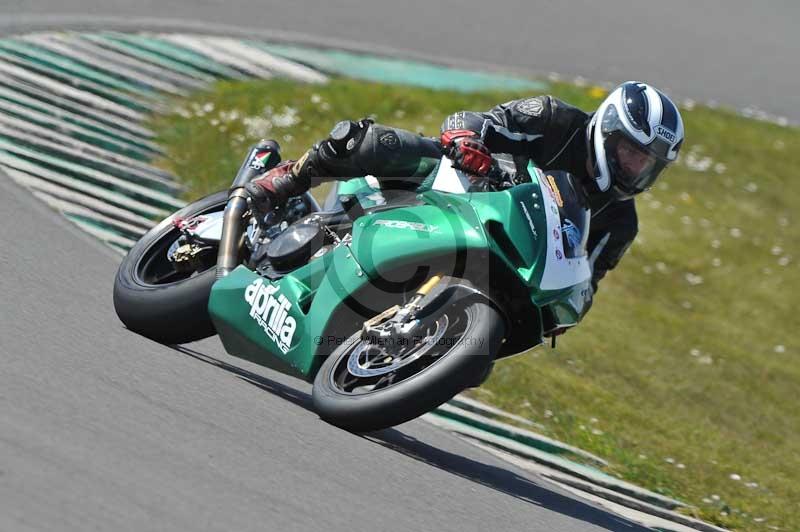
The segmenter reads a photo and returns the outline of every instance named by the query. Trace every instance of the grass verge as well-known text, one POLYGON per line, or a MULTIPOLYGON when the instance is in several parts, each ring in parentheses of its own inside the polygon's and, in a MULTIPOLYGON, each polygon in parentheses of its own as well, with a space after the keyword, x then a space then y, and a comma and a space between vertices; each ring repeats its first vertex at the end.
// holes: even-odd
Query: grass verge
MULTIPOLYGON (((800 319, 796 313, 800 283, 800 225, 800 186, 796 182, 800 159, 800 130, 745 119, 726 109, 683 108, 687 137, 680 159, 653 190, 637 199, 641 234, 619 266, 601 284, 593 310, 582 325, 563 337, 555 351, 543 347, 499 365, 476 397, 544 425, 550 435, 608 459, 614 475, 697 506, 700 518, 741 530, 798 530, 800 526, 796 503, 800 498, 800 411, 795 403, 800 384, 800 319)), ((340 80, 318 87, 277 80, 262 82, 224 83, 175 103, 175 113, 150 119, 168 156, 158 164, 186 180, 188 200, 228 186, 248 146, 261 137, 277 138, 286 157, 298 157, 311 143, 325 136, 336 120, 371 116, 380 121, 435 136, 445 115, 463 109, 486 110, 497 103, 528 95, 516 92, 459 93, 340 80)), ((601 89, 552 84, 549 92, 582 108, 594 110, 605 94, 601 89)))

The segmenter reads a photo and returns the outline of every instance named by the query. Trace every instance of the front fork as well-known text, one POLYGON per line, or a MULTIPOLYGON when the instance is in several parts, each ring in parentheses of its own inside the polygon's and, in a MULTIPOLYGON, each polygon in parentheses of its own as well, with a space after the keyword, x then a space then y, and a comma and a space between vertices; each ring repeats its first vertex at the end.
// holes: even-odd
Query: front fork
POLYGON ((443 278, 438 275, 434 275, 419 288, 413 298, 403 306, 395 305, 363 323, 361 336, 362 340, 377 342, 388 337, 411 337, 415 328, 420 322, 414 317, 420 309, 419 303, 439 282, 443 278))
POLYGON ((415 295, 409 302, 402 306, 396 305, 367 321, 363 325, 361 335, 362 340, 376 342, 382 341, 389 337, 412 339, 418 326, 433 318, 444 308, 449 307, 458 302, 465 304, 467 300, 479 299, 495 308, 504 318, 507 326, 509 322, 505 313, 488 295, 482 292, 466 279, 438 275, 434 275, 418 289, 415 295))
POLYGON ((250 148, 230 188, 229 199, 224 212, 222 232, 217 257, 217 279, 227 276, 238 264, 244 226, 242 220, 249 209, 248 200, 249 196, 244 189, 245 185, 255 178, 274 167, 280 162, 280 148, 275 141, 263 140, 250 148))

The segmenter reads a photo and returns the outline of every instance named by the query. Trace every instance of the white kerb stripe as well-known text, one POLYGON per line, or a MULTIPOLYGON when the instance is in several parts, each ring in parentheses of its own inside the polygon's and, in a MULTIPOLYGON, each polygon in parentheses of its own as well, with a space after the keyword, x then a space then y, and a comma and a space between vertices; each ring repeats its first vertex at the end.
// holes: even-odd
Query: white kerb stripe
POLYGON ((206 56, 215 61, 232 67, 249 75, 259 78, 268 79, 273 76, 271 72, 251 62, 242 61, 242 58, 234 56, 228 51, 220 48, 207 38, 195 36, 179 34, 168 34, 157 36, 166 41, 174 43, 206 56))
POLYGON ((172 84, 147 76, 143 73, 130 70, 123 66, 118 64, 114 64, 101 58, 91 56, 81 51, 72 49, 60 43, 52 41, 41 35, 30 35, 28 36, 23 36, 22 40, 29 42, 53 52, 71 59, 77 60, 91 65, 99 70, 111 73, 112 76, 125 78, 125 79, 144 84, 154 89, 163 91, 178 95, 184 95, 185 91, 172 84))
POLYGON ((146 232, 146 230, 106 216, 89 209, 55 197, 40 191, 33 191, 34 195, 39 198, 52 207, 64 213, 80 216, 104 225, 115 230, 140 237, 146 232))
POLYGON ((323 83, 327 81, 328 77, 313 69, 286 59, 277 57, 265 51, 233 39, 218 37, 207 37, 205 40, 241 59, 241 61, 255 63, 271 72, 304 82, 323 83))
POLYGON ((75 100, 83 102, 93 107, 137 121, 142 121, 145 117, 140 113, 89 92, 74 88, 66 84, 36 73, 31 72, 25 69, 0 59, 0 72, 31 83, 38 87, 45 88, 75 100))
POLYGON ((82 206, 105 215, 128 223, 146 230, 155 225, 153 221, 123 208, 117 207, 106 201, 102 201, 86 194, 74 191, 64 187, 7 166, 2 166, 2 170, 14 181, 33 190, 40 191, 73 204, 82 206))
POLYGON ((130 211, 144 215, 163 218, 169 215, 169 211, 158 208, 102 186, 93 184, 79 179, 50 170, 42 166, 0 151, 0 168, 7 170, 14 168, 47 181, 88 196, 97 198, 130 211))

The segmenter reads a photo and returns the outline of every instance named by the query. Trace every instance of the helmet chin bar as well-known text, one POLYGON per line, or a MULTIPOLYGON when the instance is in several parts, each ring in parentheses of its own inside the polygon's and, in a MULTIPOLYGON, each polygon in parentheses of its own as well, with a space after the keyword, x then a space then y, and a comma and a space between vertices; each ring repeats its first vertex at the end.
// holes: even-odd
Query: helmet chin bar
POLYGON ((623 201, 631 199, 640 192, 636 191, 628 191, 624 190, 616 184, 611 187, 610 191, 612 195, 616 200, 623 201))

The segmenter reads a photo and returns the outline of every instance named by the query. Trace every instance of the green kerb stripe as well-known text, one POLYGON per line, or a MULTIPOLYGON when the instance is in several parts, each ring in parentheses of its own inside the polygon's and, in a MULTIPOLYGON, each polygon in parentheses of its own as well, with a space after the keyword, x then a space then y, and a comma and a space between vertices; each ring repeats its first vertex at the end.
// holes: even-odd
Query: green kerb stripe
POLYGON ((98 108, 87 102, 71 99, 14 78, 0 75, 0 86, 10 89, 17 100, 24 97, 29 101, 33 101, 42 106, 47 106, 47 112, 51 112, 54 117, 64 116, 67 121, 75 120, 82 125, 83 120, 94 125, 90 129, 99 128, 101 132, 106 128, 120 130, 123 140, 128 134, 137 137, 135 144, 154 152, 161 152, 156 144, 148 140, 155 136, 151 131, 128 118, 123 118, 112 111, 98 108))
POLYGON ((0 150, 0 167, 7 171, 9 168, 17 170, 75 192, 100 200, 107 202, 112 205, 125 209, 138 216, 156 219, 160 219, 169 215, 169 211, 135 199, 127 195, 114 191, 103 185, 96 185, 61 172, 50 170, 42 165, 0 150))
POLYGON ((130 141, 122 141, 102 133, 86 129, 79 125, 65 123, 47 112, 41 112, 34 109, 16 104, 7 100, 0 91, 0 112, 43 127, 48 127, 68 132, 69 135, 84 142, 146 162, 155 152, 148 148, 143 148, 138 144, 131 145, 130 141))
POLYGON ((48 78, 52 81, 60 82, 73 88, 105 99, 109 101, 139 112, 147 110, 154 105, 132 95, 95 82, 85 77, 77 76, 46 64, 12 54, 0 49, 0 58, 7 62, 34 74, 48 78))
POLYGON ((470 71, 412 61, 357 54, 343 51, 261 43, 252 43, 271 53, 308 65, 321 71, 353 78, 379 82, 411 85, 435 89, 447 89, 468 92, 497 89, 510 90, 521 89, 544 90, 546 85, 531 79, 470 71))
POLYGON ((54 53, 34 45, 11 39, 6 40, 0 40, 0 49, 21 57, 53 68, 60 71, 120 90, 152 97, 158 94, 145 85, 128 83, 111 76, 101 73, 96 66, 90 66, 59 54, 54 53))
POLYGON ((162 209, 173 210, 183 207, 186 203, 168 194, 151 189, 79 164, 73 163, 50 154, 25 148, 10 142, 0 139, 0 152, 6 152, 28 160, 43 164, 60 172, 65 172, 77 178, 100 186, 104 186, 162 209))
POLYGON ((86 34, 82 34, 81 38, 136 58, 154 64, 208 83, 215 81, 215 77, 203 71, 190 67, 183 63, 157 53, 152 52, 138 46, 112 38, 106 35, 86 34))
POLYGON ((101 35, 109 37, 117 42, 134 46, 184 64, 192 68, 212 75, 216 77, 240 79, 246 76, 234 69, 224 65, 202 54, 170 42, 151 36, 115 33, 104 33, 101 35))

